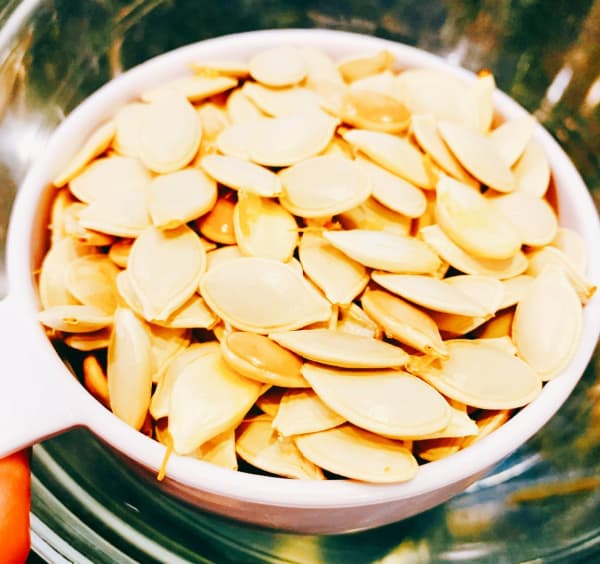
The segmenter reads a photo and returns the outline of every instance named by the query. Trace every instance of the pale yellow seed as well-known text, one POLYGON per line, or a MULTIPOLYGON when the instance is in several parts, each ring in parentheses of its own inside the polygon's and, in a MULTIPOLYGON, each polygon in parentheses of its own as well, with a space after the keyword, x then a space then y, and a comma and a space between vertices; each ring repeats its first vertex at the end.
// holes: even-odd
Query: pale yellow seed
POLYGON ((492 131, 489 136, 496 147, 504 163, 511 168, 521 156, 530 140, 536 123, 534 118, 529 115, 507 121, 492 131))
POLYGON ((140 158, 148 168, 154 172, 163 174, 175 171, 189 163, 197 152, 202 136, 202 130, 200 121, 192 105, 182 95, 169 93, 161 96, 146 107, 138 136, 138 149, 140 158))
POLYGON ((394 56, 388 50, 382 50, 370 55, 363 55, 344 59, 338 63, 338 68, 343 77, 348 83, 359 79, 379 73, 391 67, 394 61, 394 56))
POLYGON ((261 52, 251 58, 249 62, 249 71, 251 76, 258 82, 271 87, 281 87, 290 86, 298 83, 305 78, 307 70, 302 54, 297 48, 286 46, 282 46, 269 49, 261 52))
POLYGON ((221 349, 224 359, 231 367, 243 376, 262 383, 287 388, 305 388, 310 386, 301 375, 302 362, 300 358, 263 335, 246 332, 232 332, 221 341, 221 349))
POLYGON ((120 308, 115 313, 114 327, 108 349, 107 364, 107 374, 110 404, 113 413, 128 424, 139 430, 142 426, 146 417, 151 398, 152 374, 151 346, 148 331, 144 323, 129 310, 120 308))
POLYGON ((227 198, 219 198, 210 212, 201 218, 198 222, 198 227, 202 235, 208 239, 217 243, 228 245, 235 245, 236 241, 233 217, 236 203, 227 198))
POLYGON ((418 470, 418 463, 402 441, 392 441, 349 425, 342 426, 317 433, 303 435, 295 438, 296 444, 304 456, 324 469, 357 480, 379 483, 400 482, 412 479, 418 470))
POLYGON ((311 388, 306 390, 287 390, 281 399, 277 413, 272 422, 273 428, 285 436, 291 436, 322 431, 335 427, 344 423, 345 419, 327 407, 311 388))
POLYGON ((278 203, 272 200, 244 192, 239 192, 238 199, 234 212, 234 231, 239 249, 244 255, 269 258, 286 262, 292 257, 298 242, 297 224, 294 216, 278 203))
POLYGON ((215 181, 198 168, 187 168, 167 174, 156 176, 149 185, 147 192, 147 205, 153 224, 160 229, 170 229, 178 227, 207 213, 212 209, 217 199, 217 187, 215 181))
POLYGON ((301 479, 324 479, 321 469, 304 458, 292 440, 284 437, 280 437, 273 428, 271 418, 267 416, 259 416, 243 422, 240 426, 236 443, 236 451, 242 459, 254 466, 270 473, 290 478, 301 479))
POLYGON ((88 163, 101 154, 110 146, 115 134, 115 123, 112 121, 108 121, 92 133, 84 143, 83 145, 71 160, 69 164, 57 175, 53 182, 54 186, 58 187, 62 187, 81 171, 88 163))
POLYGON ((45 326, 55 330, 73 333, 83 333, 96 331, 109 326, 112 322, 112 315, 108 314, 104 311, 96 307, 87 305, 59 305, 46 308, 38 313, 38 320, 45 326))

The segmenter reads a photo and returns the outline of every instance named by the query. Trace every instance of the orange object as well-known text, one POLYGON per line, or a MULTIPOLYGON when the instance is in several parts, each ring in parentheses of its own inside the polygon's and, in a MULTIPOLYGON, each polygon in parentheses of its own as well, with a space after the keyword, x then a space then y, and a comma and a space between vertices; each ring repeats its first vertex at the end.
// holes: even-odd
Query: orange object
POLYGON ((0 561, 4 564, 21 564, 26 561, 30 548, 29 514, 31 494, 30 487, 29 455, 28 451, 22 451, 0 460, 0 561))

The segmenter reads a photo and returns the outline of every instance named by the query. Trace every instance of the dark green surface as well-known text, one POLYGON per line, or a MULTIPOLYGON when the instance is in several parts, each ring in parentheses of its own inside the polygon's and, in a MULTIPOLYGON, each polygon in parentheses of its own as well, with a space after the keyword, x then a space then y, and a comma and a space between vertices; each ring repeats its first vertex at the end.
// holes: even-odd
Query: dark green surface
MULTIPOLYGON (((31 160, 42 151, 50 131, 78 102, 120 71, 162 52, 184 44, 227 33, 274 27, 326 27, 372 34, 407 43, 448 57, 473 70, 491 68, 500 87, 520 102, 554 133, 583 175, 596 201, 600 203, 600 106, 585 102, 589 89, 600 72, 600 1, 473 1, 338 1, 286 2, 243 0, 222 2, 178 1, 59 0, 40 2, 22 27, 20 39, 1 46, 0 74, 6 95, 0 98, 0 167, 2 224, 6 225, 11 199, 31 160), (561 69, 572 69, 572 76, 558 100, 547 99, 546 92, 561 69)), ((269 532, 233 523, 201 512, 158 492, 88 433, 78 430, 44 443, 34 451, 33 511, 62 541, 41 526, 35 531, 69 560, 79 561, 85 554, 92 562, 172 561, 176 555, 188 561, 237 562, 439 562, 598 561, 600 557, 600 375, 595 364, 586 373, 573 396, 548 426, 489 476, 447 504, 406 521, 365 533, 321 538, 269 532), (161 554, 143 539, 150 539, 173 556, 161 554), (540 500, 532 496, 537 490, 544 494, 540 500)), ((8 1, 0 11, 0 23, 4 23, 18 3, 8 1)))

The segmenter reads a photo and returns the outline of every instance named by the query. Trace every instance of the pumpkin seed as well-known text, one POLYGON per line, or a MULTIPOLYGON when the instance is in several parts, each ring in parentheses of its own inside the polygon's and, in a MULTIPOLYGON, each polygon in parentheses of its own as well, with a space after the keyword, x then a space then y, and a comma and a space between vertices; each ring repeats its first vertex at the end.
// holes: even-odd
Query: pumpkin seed
POLYGON ((286 391, 284 388, 271 387, 257 399, 255 406, 272 418, 276 416, 282 397, 286 391))
POLYGON ((519 275, 525 271, 528 265, 527 259, 521 251, 517 252, 514 256, 508 259, 485 259, 473 257, 452 241, 442 230, 438 225, 429 225, 421 229, 420 233, 426 243, 437 252, 439 256, 457 270, 467 274, 488 276, 500 279, 504 279, 519 275))
POLYGON ((483 133, 487 133, 491 127, 493 122, 494 116, 493 95, 496 88, 495 80, 492 74, 488 72, 480 72, 471 88, 471 92, 476 101, 479 112, 479 130, 483 133))
POLYGON ((502 213, 516 228, 520 238, 525 245, 534 246, 541 246, 549 244, 555 238, 558 226, 556 216, 550 205, 545 200, 526 192, 519 191, 509 194, 488 198, 494 208, 502 213))
POLYGON ((369 179, 360 167, 354 162, 344 157, 330 156, 319 156, 302 161, 282 171, 279 175, 283 188, 283 193, 280 199, 282 205, 291 212, 302 217, 322 217, 334 215, 351 209, 363 203, 371 194, 371 185, 369 179))
POLYGON ((323 235, 332 245, 354 260, 368 267, 394 272, 433 273, 440 265, 440 261, 436 254, 422 241, 412 238, 385 231, 356 229, 344 231, 325 231, 323 235))
POLYGON ((69 205, 66 209, 64 215, 64 221, 63 228, 66 235, 85 245, 94 246, 104 246, 111 245, 114 240, 114 236, 87 229, 80 224, 80 214, 87 206, 79 202, 76 202, 69 205))
POLYGON ((331 58, 325 53, 318 49, 310 47, 301 47, 300 52, 306 66, 306 83, 308 87, 312 88, 312 84, 317 80, 327 80, 334 83, 343 84, 343 78, 337 66, 331 58))
POLYGON ((330 317, 331 305, 313 289, 287 265, 275 260, 255 257, 245 257, 222 263, 213 268, 202 277, 200 284, 200 292, 209 306, 223 319, 238 329, 264 334, 275 331, 293 330, 317 321, 324 321, 330 317))
POLYGON ((425 152, 430 155, 434 162, 443 169, 446 173, 460 181, 472 186, 478 187, 479 183, 475 180, 466 172, 447 146, 439 133, 435 119, 429 115, 413 115, 411 123, 412 131, 418 143, 425 152))
POLYGON ((292 440, 278 435, 271 425, 272 421, 269 416, 259 416, 241 423, 236 443, 236 451, 240 457, 252 465, 272 474, 298 479, 325 479, 319 467, 304 458, 292 440))
POLYGON ((554 240, 549 244, 564 253, 563 254, 580 273, 585 273, 587 269, 588 259, 584 240, 579 233, 571 229, 563 227, 558 227, 554 240))
POLYGON ((111 334, 111 328, 106 328, 98 331, 87 333, 78 333, 67 335, 65 337, 65 343, 72 348, 84 352, 88 352, 103 349, 108 347, 111 334))
POLYGON ((109 392, 108 388, 107 377, 101 365, 96 356, 92 355, 88 355, 84 358, 82 366, 84 378, 84 384, 87 390, 99 401, 105 406, 109 408, 109 392))
POLYGON ((553 379, 566 365, 576 351, 582 329, 582 315, 581 306, 578 296, 561 269, 550 266, 545 268, 531 283, 528 291, 517 305, 513 322, 512 335, 520 356, 545 380, 553 379))
POLYGON ((437 126, 445 142, 464 168, 481 182, 500 192, 510 192, 515 189, 516 183, 510 168, 505 163, 495 144, 484 134, 466 127, 447 121, 441 121, 437 126))
POLYGON ((464 437, 476 435, 478 432, 478 427, 476 422, 468 416, 466 409, 457 408, 451 405, 450 408, 451 412, 451 416, 447 426, 443 429, 425 436, 415 437, 415 439, 419 439, 419 443, 423 440, 464 437))
POLYGON ((419 217, 425 212, 426 206, 426 198, 421 190, 408 182, 366 159, 358 157, 357 162, 370 179, 372 185, 373 197, 382 204, 388 208, 405 216, 413 218, 419 217))
POLYGON ((228 368, 221 355, 219 345, 214 343, 209 351, 186 365, 178 375, 172 386, 169 403, 169 429, 173 438, 174 449, 179 454, 190 454, 201 445, 223 432, 236 427, 259 396, 263 385, 259 383, 245 378, 228 368))
POLYGON ((172 313, 166 320, 154 321, 155 324, 173 329, 192 328, 199 328, 212 329, 218 321, 217 317, 214 314, 208 307, 203 299, 194 293, 190 299, 172 313))
POLYGON ((246 332, 232 332, 221 341, 221 349, 224 359, 231 368, 247 378, 266 384, 290 388, 303 388, 310 386, 301 375, 302 362, 296 355, 264 336, 246 332))
POLYGON ((239 78, 245 78, 249 73, 248 65, 245 62, 236 60, 215 60, 213 61, 192 61, 190 64, 190 68, 195 72, 201 75, 205 76, 224 75, 239 78))
POLYGON ((346 368, 383 368, 404 366, 408 360, 408 356, 401 348, 373 338, 356 335, 325 329, 312 329, 273 333, 268 336, 277 343, 307 359, 324 364, 346 368))
POLYGON ((153 394, 149 408, 151 415, 157 420, 164 417, 168 417, 169 413, 169 402, 172 388, 175 381, 186 366, 200 357, 214 351, 215 342, 206 342, 204 343, 194 343, 188 346, 183 350, 179 350, 175 355, 170 358, 163 368, 156 389, 153 394))
POLYGON ((433 320, 429 315, 402 299, 380 290, 371 290, 364 293, 361 299, 361 303, 367 314, 377 322, 384 330, 387 336, 427 354, 446 358, 448 354, 446 347, 440 336, 438 328, 433 320))
POLYGON ((514 309, 512 308, 501 311, 484 324, 482 328, 478 333, 479 338, 484 339, 488 339, 506 336, 510 337, 512 332, 512 328, 514 313, 514 309))
POLYGON ((339 101, 339 109, 335 112, 345 123, 368 130, 390 133, 400 133, 406 131, 410 123, 410 114, 406 107, 394 97, 380 92, 361 89, 347 89, 339 101))
POLYGON ((97 307, 86 305, 57 305, 45 309, 39 312, 38 317, 39 321, 44 325, 55 330, 73 333, 82 333, 95 331, 109 326, 112 322, 112 316, 97 307))
POLYGON ((234 230, 239 249, 244 255, 271 258, 275 260, 286 261, 292 257, 298 241, 297 224, 294 216, 278 203, 270 199, 261 197, 251 193, 239 192, 237 204, 234 211, 234 230))
POLYGON ((129 254, 131 250, 133 243, 133 239, 123 239, 113 243, 110 247, 108 254, 109 258, 120 268, 127 268, 129 254))
POLYGON ((395 212, 377 202, 374 198, 369 198, 364 203, 357 207, 342 213, 339 217, 341 222, 345 229, 380 230, 395 233, 401 236, 406 236, 410 235, 412 222, 411 218, 395 212))
POLYGON ((41 305, 46 309, 55 306, 79 304, 78 300, 68 291, 65 281, 65 272, 69 263, 78 258, 95 252, 88 247, 70 238, 64 238, 54 243, 45 256, 40 269, 40 274, 38 283, 41 305))
POLYGON ((145 102, 154 102, 160 99, 161 97, 175 94, 186 98, 191 102, 197 102, 207 98, 234 88, 237 84, 237 80, 228 76, 219 76, 195 75, 193 76, 187 76, 170 81, 151 90, 146 91, 141 94, 141 99, 145 102))
POLYGON ((85 228, 120 237, 137 237, 152 224, 147 209, 145 192, 124 192, 118 196, 114 195, 107 195, 94 201, 79 212, 79 224, 85 228))
POLYGON ((302 236, 299 248, 299 257, 303 268, 306 273, 324 293, 328 300, 333 304, 350 304, 365 287, 369 280, 366 270, 362 265, 354 261, 338 250, 320 235, 306 231, 302 236))
POLYGON ((227 245, 234 245, 236 242, 233 217, 234 215, 235 203, 227 198, 219 198, 211 211, 199 220, 198 224, 201 234, 212 241, 227 245))
POLYGON ((69 292, 82 304, 95 307, 109 314, 113 314, 118 305, 118 292, 116 286, 116 278, 120 269, 104 254, 92 254, 77 258, 69 263, 64 274, 65 285, 69 292))
POLYGON ((206 264, 206 253, 196 234, 185 225, 172 230, 162 231, 152 227, 145 230, 137 239, 133 245, 129 259, 127 271, 129 273, 131 285, 140 302, 147 320, 165 320, 194 294, 206 264))
POLYGON ((347 424, 328 430, 295 437, 295 444, 306 458, 326 470, 353 479, 377 483, 400 482, 412 479, 417 472, 418 464, 409 450, 399 441, 390 440, 347 424))
POLYGON ((288 390, 281 399, 277 413, 272 422, 273 428, 284 436, 289 436, 322 431, 335 427, 344 423, 345 419, 327 407, 319 398, 312 389, 305 390, 288 390))
POLYGON ((563 252, 556 248, 551 246, 547 246, 528 254, 529 264, 527 268, 526 273, 533 276, 537 276, 549 265, 562 269, 566 275, 569 281, 576 291, 582 303, 586 304, 596 292, 597 287, 589 280, 585 274, 576 269, 563 252))
POLYGON ((372 279, 389 291, 409 301, 432 310, 436 311, 468 316, 484 316, 488 313, 487 308, 469 295, 465 294, 462 290, 443 280, 427 276, 406 274, 393 274, 378 272, 372 272, 372 279))
POLYGON ((356 80, 382 72, 391 67, 394 62, 394 57, 388 50, 382 50, 370 55, 363 55, 347 58, 338 63, 338 69, 347 82, 352 82, 356 80))
POLYGON ((176 171, 190 162, 196 153, 201 142, 202 132, 200 121, 193 107, 183 95, 171 93, 165 93, 149 104, 145 109, 138 135, 138 145, 139 157, 146 166, 154 172, 163 174, 176 171))
POLYGON ((144 115, 145 104, 137 102, 126 104, 126 105, 119 109, 115 115, 115 135, 113 141, 113 147, 118 154, 128 157, 138 157, 138 134, 144 115))
POLYGON ((541 380, 531 367, 522 360, 503 350, 481 341, 458 340, 454 341, 446 341, 449 353, 448 360, 439 359, 416 371, 414 364, 408 367, 447 397, 474 407, 485 409, 510 409, 520 407, 529 403, 538 396, 541 390, 541 380), (480 370, 484 365, 486 370, 480 370))
POLYGON ((511 168, 523 153, 532 136, 536 122, 532 116, 527 115, 506 122, 502 124, 490 133, 490 139, 492 140, 505 164, 511 168))
POLYGON ((333 136, 338 120, 320 110, 310 110, 274 118, 266 117, 234 124, 225 129, 217 138, 217 146, 223 154, 253 161, 257 164, 268 166, 282 167, 294 164, 316 155, 326 148, 333 136))
POLYGON ((50 214, 50 221, 49 228, 51 232, 51 246, 62 239, 69 236, 69 234, 66 223, 67 223, 67 210, 76 202, 68 190, 60 190, 57 194, 52 203, 50 214))
POLYGON ((395 90, 394 86, 395 80, 395 76, 393 72, 388 69, 386 70, 357 79, 351 82, 349 88, 351 91, 364 90, 372 92, 377 92, 389 96, 395 96, 395 90))
POLYGON ((186 168, 173 172, 155 177, 148 188, 147 205, 153 224, 160 229, 171 229, 184 224, 203 215, 211 210, 216 202, 217 196, 217 189, 215 181, 197 168, 186 168))
POLYGON ((479 108, 474 91, 464 81, 449 73, 435 69, 410 69, 402 72, 397 76, 395 87, 396 96, 405 103, 413 115, 431 115, 437 120, 450 120, 476 130, 481 127, 479 111, 472 111, 479 108))
POLYGON ((348 334, 364 336, 379 339, 382 337, 382 329, 355 303, 351 303, 350 306, 338 308, 338 318, 334 329, 348 334))
POLYGON ((448 424, 451 415, 448 403, 435 389, 421 379, 399 370, 343 370, 310 364, 305 364, 302 369, 302 373, 322 401, 329 407, 355 425, 386 437, 400 438, 417 436, 441 430, 448 424))
POLYGON ((532 138, 526 146, 524 151, 520 158, 512 168, 515 181, 516 190, 524 191, 541 198, 546 192, 548 188, 550 180, 550 168, 547 157, 538 142, 532 138))
POLYGON ((497 310, 501 308, 505 292, 505 284, 492 277, 471 275, 458 275, 446 278, 445 282, 458 289, 476 301, 484 307, 486 314, 495 314, 497 310))
POLYGON ((470 437, 466 437, 462 442, 462 448, 465 448, 475 443, 490 435, 494 431, 500 427, 509 420, 512 412, 511 410, 486 410, 482 415, 478 417, 476 421, 478 428, 478 434, 470 437))
POLYGON ((286 46, 282 46, 269 49, 261 52, 251 58, 249 62, 249 71, 251 76, 258 82, 271 87, 282 87, 294 85, 302 81, 305 77, 307 72, 307 68, 301 51, 297 48, 286 46))
POLYGON ((298 86, 283 88, 269 88, 260 84, 247 81, 241 91, 262 111, 268 116, 277 117, 291 114, 300 111, 307 111, 318 109, 320 105, 319 97, 311 90, 307 88, 298 86))
POLYGON ((91 161, 96 157, 101 154, 110 146, 115 134, 115 123, 111 120, 102 125, 90 135, 79 150, 64 169, 54 178, 53 185, 59 188, 65 185, 73 178, 91 161))
POLYGON ((146 417, 151 399, 152 379, 152 363, 150 337, 145 324, 132 311, 119 307, 114 314, 114 322, 112 336, 108 347, 107 364, 107 377, 111 411, 127 424, 139 430, 142 426, 146 417))
POLYGON ((360 151, 382 167, 421 188, 432 189, 434 186, 423 164, 423 156, 418 149, 405 138, 386 133, 359 129, 353 129, 342 133, 343 139, 349 143, 355 150, 360 151))
POLYGON ((169 362, 180 352, 187 348, 190 343, 190 332, 184 328, 168 328, 150 324, 149 331, 153 371, 153 382, 155 383, 159 381, 162 374, 169 362))
POLYGON ((499 210, 492 206, 488 200, 476 190, 449 177, 445 176, 439 180, 437 187, 437 195, 435 212, 438 223, 444 231, 455 243, 468 252, 478 258, 497 260, 508 259, 514 256, 520 249, 522 241, 518 229, 499 210))
POLYGON ((279 195, 282 189, 279 177, 268 169, 242 159, 220 155, 207 155, 201 159, 200 164, 205 171, 218 182, 235 190, 241 190, 265 197, 274 197, 279 195))
POLYGON ((238 124, 250 121, 254 121, 258 118, 265 117, 261 111, 242 91, 242 89, 236 89, 227 97, 226 107, 228 116, 232 124, 238 124))

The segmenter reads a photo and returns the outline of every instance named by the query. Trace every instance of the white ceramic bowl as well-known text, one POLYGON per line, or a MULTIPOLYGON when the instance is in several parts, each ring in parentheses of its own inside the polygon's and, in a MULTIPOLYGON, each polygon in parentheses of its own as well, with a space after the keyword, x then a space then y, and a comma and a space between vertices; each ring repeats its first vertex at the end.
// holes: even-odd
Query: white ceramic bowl
MULTIPOLYGON (((9 295, 0 305, 0 350, 3 366, 0 376, 0 456, 75 426, 85 426, 150 476, 161 466, 165 447, 127 426, 95 400, 68 371, 35 319, 38 306, 33 274, 46 248, 48 205, 54 189, 48 185, 87 135, 119 107, 143 90, 185 73, 189 60, 246 59, 264 48, 286 44, 318 47, 338 60, 343 56, 368 53, 385 48, 395 55, 398 67, 442 67, 469 79, 470 73, 451 66, 436 57, 413 48, 367 36, 324 30, 282 30, 252 32, 208 40, 162 55, 135 68, 104 86, 72 112, 57 130, 41 159, 31 168, 18 194, 11 219, 7 256, 9 295)), ((404 484, 376 485, 345 481, 299 481, 232 472, 191 458, 172 456, 168 465, 168 479, 156 485, 206 509, 233 518, 265 526, 310 533, 332 533, 371 528, 406 518, 440 503, 463 490, 540 429, 561 406, 581 376, 593 352, 600 329, 600 296, 594 297, 585 307, 583 336, 576 355, 560 376, 545 386, 540 396, 487 438, 450 457, 421 467, 416 478, 404 484)), ((576 229, 585 239, 590 258, 588 275, 597 285, 600 281, 600 255, 596 252, 600 231, 597 213, 587 190, 570 160, 548 133, 539 125, 534 133, 550 159, 562 225, 576 229)), ((523 115, 524 110, 504 94, 495 92, 496 110, 507 118, 523 115)))

